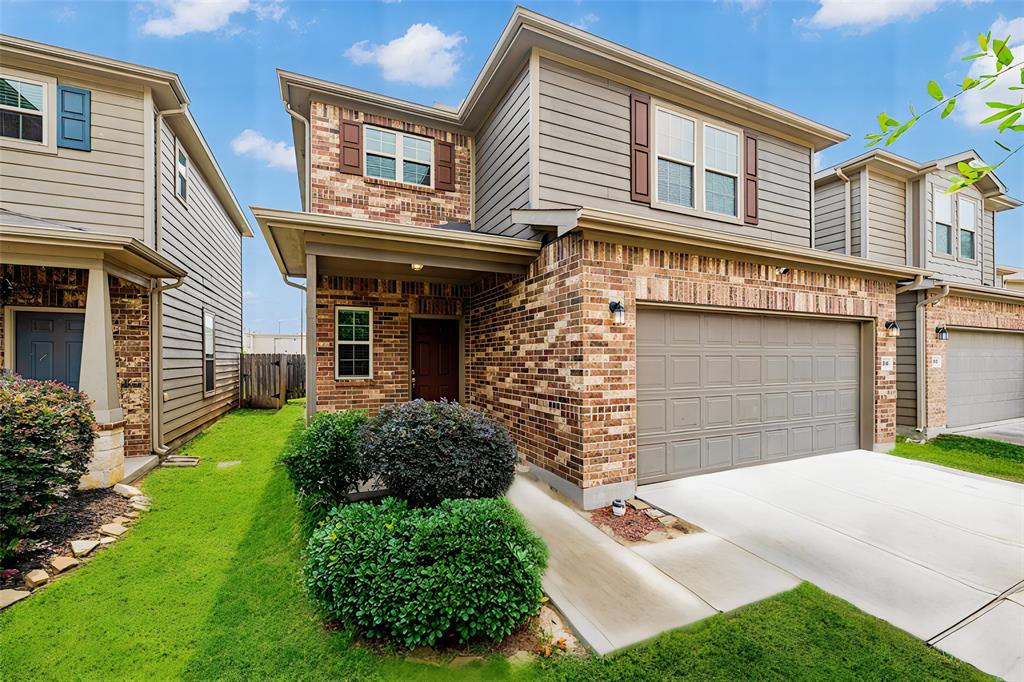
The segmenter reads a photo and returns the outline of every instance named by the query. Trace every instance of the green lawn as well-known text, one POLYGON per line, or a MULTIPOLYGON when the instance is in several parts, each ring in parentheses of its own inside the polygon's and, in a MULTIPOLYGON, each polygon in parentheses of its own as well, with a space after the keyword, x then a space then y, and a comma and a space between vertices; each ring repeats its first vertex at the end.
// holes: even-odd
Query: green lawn
POLYGON ((663 635, 652 642, 605 659, 566 661, 513 671, 501 657, 456 670, 412 662, 353 646, 351 634, 325 630, 309 607, 299 579, 300 530, 290 486, 276 457, 303 414, 301 405, 293 402, 280 412, 238 411, 222 420, 188 449, 203 460, 197 469, 157 469, 141 487, 153 498, 153 508, 126 537, 93 561, 37 595, 0 613, 0 678, 6 680, 97 679, 455 679, 534 678, 606 680, 670 679, 689 675, 697 679, 984 679, 978 671, 931 649, 906 634, 809 585, 699 625, 663 635), (218 470, 216 461, 241 460, 242 465, 218 470))
POLYGON ((917 444, 904 441, 898 442, 891 454, 906 458, 929 462, 974 473, 1001 478, 1018 482, 1024 482, 1024 446, 1015 445, 993 440, 973 438, 953 434, 940 436, 924 444, 917 444))

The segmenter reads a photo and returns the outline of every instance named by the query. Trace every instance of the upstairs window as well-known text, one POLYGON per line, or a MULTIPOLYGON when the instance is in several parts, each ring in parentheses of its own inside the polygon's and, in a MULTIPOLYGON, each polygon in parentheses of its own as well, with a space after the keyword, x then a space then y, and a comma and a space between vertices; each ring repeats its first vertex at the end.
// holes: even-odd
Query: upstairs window
POLYGON ((179 140, 175 147, 175 156, 176 160, 175 165, 176 170, 175 175, 175 194, 181 201, 186 202, 188 197, 189 169, 189 159, 179 140))
POLYGON ((952 210, 952 197, 941 189, 936 188, 933 193, 934 233, 934 249, 935 254, 953 255, 952 210))
POLYGON ((337 379, 372 379, 372 311, 368 308, 337 307, 336 312, 336 347, 335 366, 337 379))
POLYGON ((205 311, 203 313, 203 361, 204 395, 213 392, 215 388, 215 314, 205 311))
POLYGON ((975 202, 965 197, 958 197, 957 213, 959 233, 959 249, 960 257, 964 259, 975 260, 976 254, 977 206, 975 202))
POLYGON ((45 89, 44 84, 8 77, 0 77, 0 137, 38 143, 44 143, 45 89))
POLYGON ((398 132, 365 126, 365 175, 371 177, 429 187, 433 187, 433 140, 398 132))
POLYGON ((736 217, 738 208, 739 148, 739 136, 735 133, 710 125, 705 125, 705 210, 712 212, 736 217))
POLYGON ((659 201, 689 208, 694 208, 695 125, 694 121, 680 115, 658 108, 656 116, 657 175, 657 196, 659 201))

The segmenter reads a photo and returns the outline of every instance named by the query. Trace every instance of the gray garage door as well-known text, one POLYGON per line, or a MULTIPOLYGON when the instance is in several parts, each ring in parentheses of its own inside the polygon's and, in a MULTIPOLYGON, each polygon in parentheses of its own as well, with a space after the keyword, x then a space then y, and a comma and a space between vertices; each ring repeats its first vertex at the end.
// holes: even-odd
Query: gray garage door
POLYGON ((1024 334, 951 330, 947 350, 947 426, 956 427, 1024 417, 1024 334))
POLYGON ((638 482, 649 483, 685 475, 782 458, 859 448, 858 425, 859 325, 852 322, 763 315, 742 315, 675 310, 640 309, 638 318, 637 365, 638 434, 638 482))

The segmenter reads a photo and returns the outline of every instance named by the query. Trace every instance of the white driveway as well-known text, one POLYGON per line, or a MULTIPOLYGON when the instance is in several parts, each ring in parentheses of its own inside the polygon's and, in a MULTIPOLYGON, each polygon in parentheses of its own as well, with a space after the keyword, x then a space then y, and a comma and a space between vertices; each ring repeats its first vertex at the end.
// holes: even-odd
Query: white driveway
POLYGON ((852 451, 698 476, 640 487, 637 496, 690 522, 992 674, 1015 680, 1024 679, 1024 486, 867 451, 852 451))

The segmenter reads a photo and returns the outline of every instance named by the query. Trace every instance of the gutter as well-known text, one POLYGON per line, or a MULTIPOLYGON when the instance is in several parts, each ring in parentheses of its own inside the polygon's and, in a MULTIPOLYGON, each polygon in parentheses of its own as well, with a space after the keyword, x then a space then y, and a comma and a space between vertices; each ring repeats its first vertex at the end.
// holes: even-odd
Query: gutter
POLYGON ((283 99, 283 103, 286 110, 289 115, 303 124, 304 132, 304 165, 307 167, 302 171, 303 181, 303 185, 301 189, 303 202, 303 210, 308 212, 311 201, 311 174, 310 170, 311 166, 311 139, 310 124, 308 119, 292 109, 287 99, 283 99))
POLYGON ((925 308, 937 305, 950 293, 950 285, 944 283, 938 292, 930 294, 916 304, 915 315, 917 335, 916 340, 916 358, 917 426, 915 431, 922 440, 927 440, 927 416, 926 354, 927 350, 926 341, 929 331, 925 326, 925 308))

